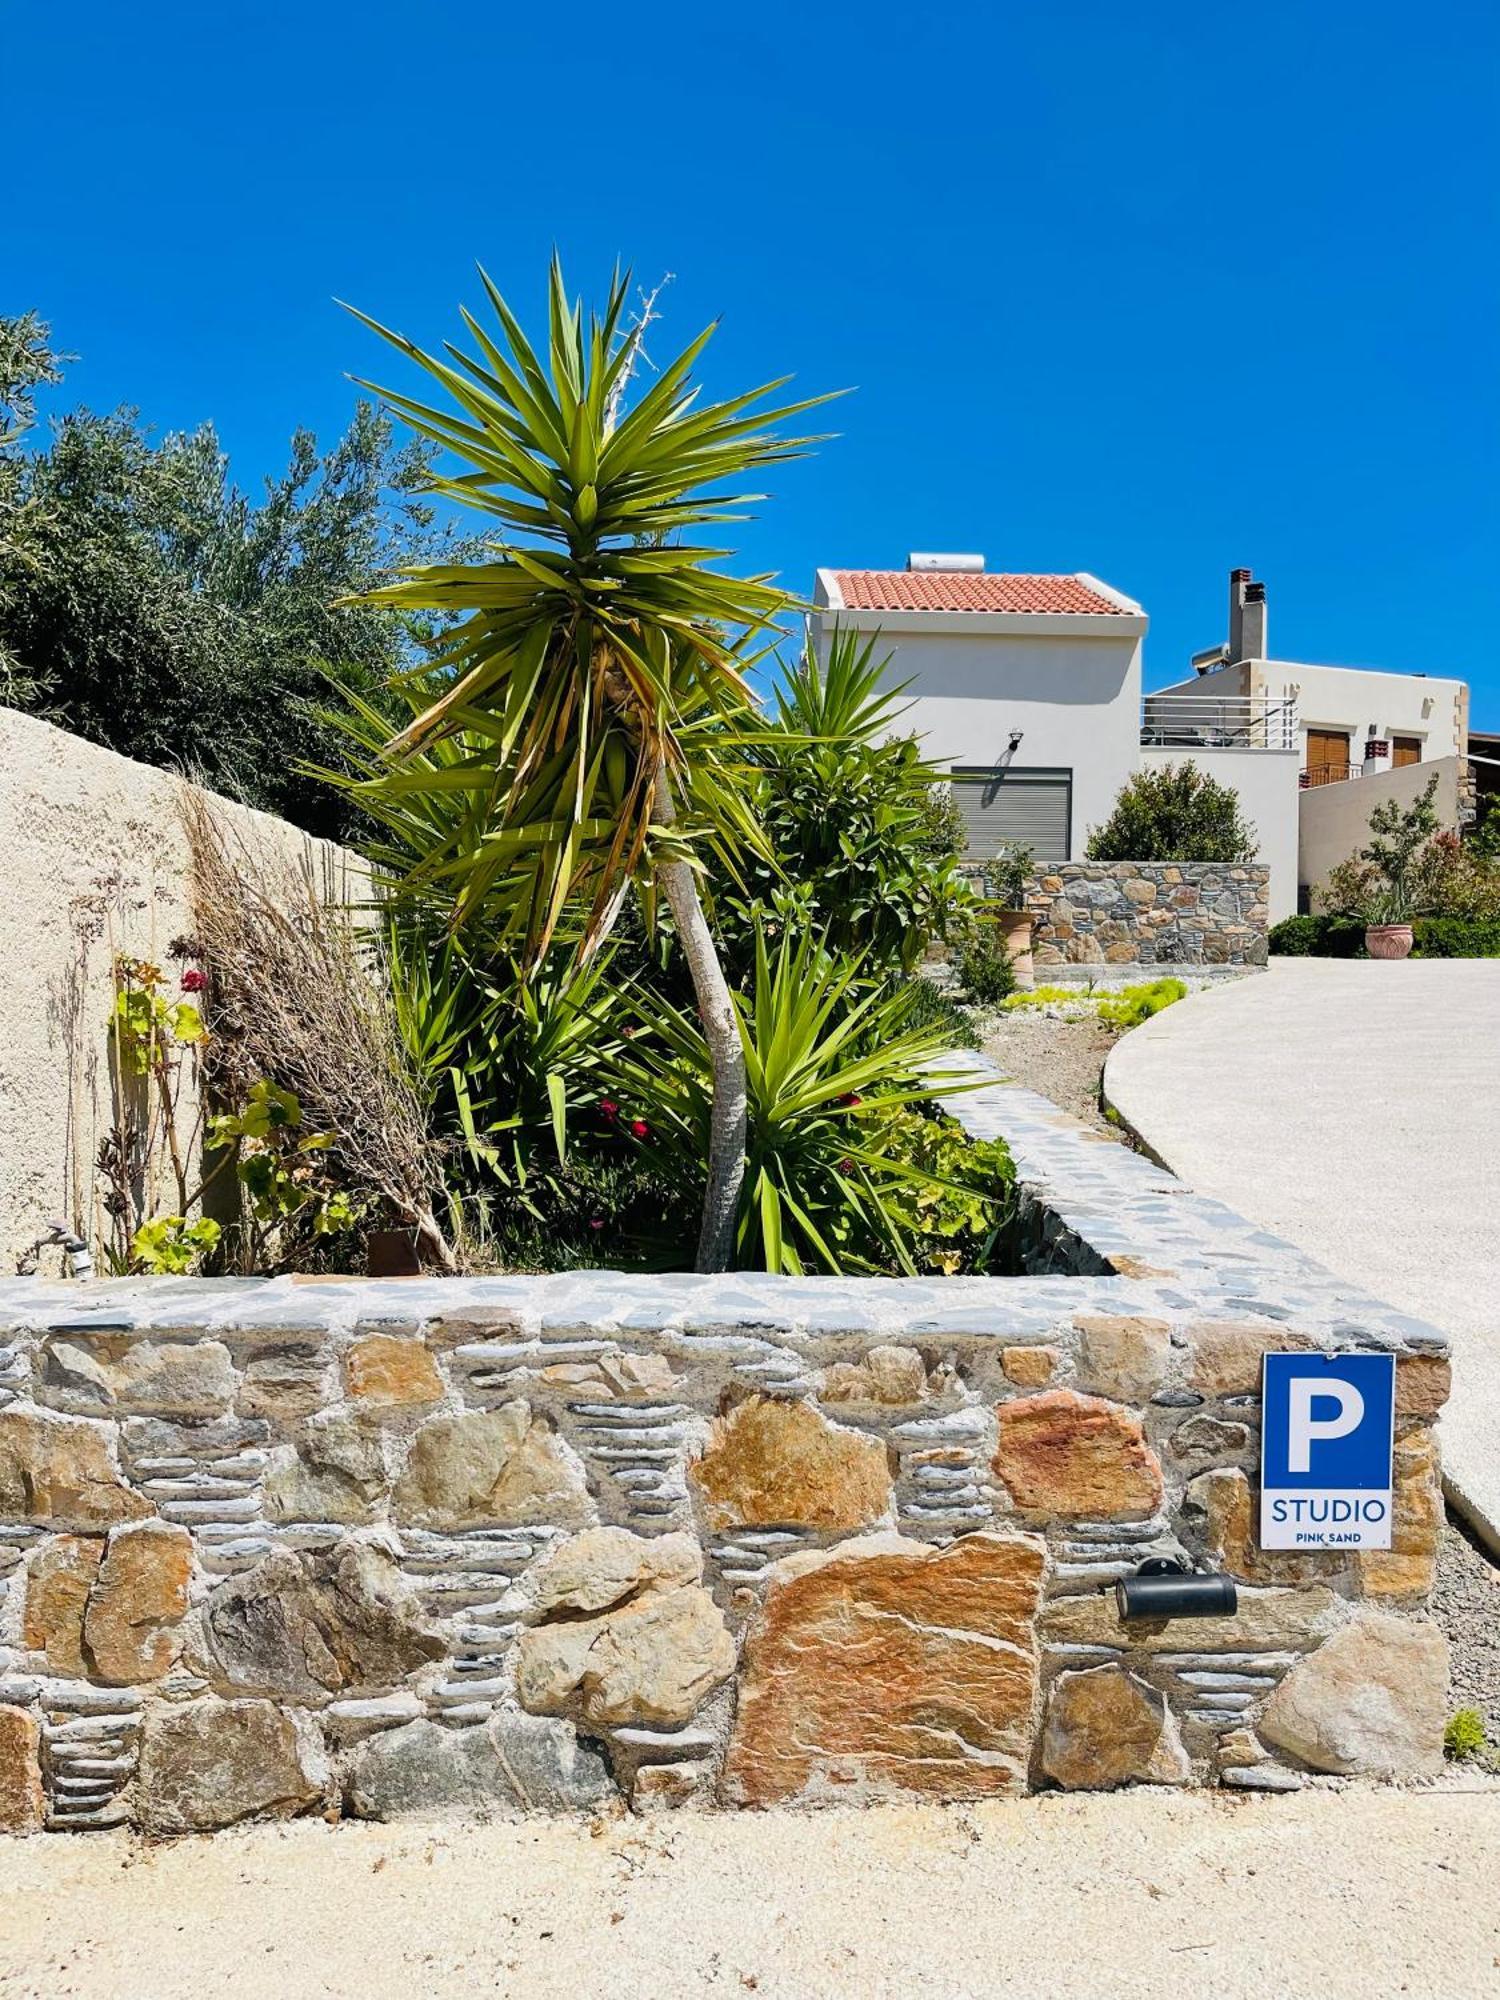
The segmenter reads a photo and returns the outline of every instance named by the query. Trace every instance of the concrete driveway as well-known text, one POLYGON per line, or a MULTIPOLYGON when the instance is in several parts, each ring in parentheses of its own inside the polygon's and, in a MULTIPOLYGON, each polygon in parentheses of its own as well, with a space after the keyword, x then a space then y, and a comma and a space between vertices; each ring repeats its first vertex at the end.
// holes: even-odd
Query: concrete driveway
POLYGON ((1156 1155, 1193 1188, 1218 1197, 1387 1301, 1446 1330, 1454 1343, 1455 1389, 1441 1429, 1450 1497, 1500 1550, 1500 961, 1405 961, 1273 960, 1267 973, 1208 990, 1175 1005, 1117 1044, 1104 1071, 1107 1098, 1156 1155))

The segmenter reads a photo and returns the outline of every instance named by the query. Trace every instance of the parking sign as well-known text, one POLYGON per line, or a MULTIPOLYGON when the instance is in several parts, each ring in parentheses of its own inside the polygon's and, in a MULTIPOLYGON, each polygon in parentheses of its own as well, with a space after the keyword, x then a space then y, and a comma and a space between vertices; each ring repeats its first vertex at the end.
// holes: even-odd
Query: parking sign
POLYGON ((1395 1358, 1388 1354, 1266 1353, 1263 1372, 1260 1542, 1267 1549, 1390 1548, 1392 1537, 1395 1358))

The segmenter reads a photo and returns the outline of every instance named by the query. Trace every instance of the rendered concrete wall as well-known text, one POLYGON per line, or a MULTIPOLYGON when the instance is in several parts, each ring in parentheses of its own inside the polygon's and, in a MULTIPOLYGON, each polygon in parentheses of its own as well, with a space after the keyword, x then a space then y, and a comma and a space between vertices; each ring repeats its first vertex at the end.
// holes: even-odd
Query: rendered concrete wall
POLYGON ((1443 1336, 1358 1293, 1296 1251, 969 1058, 980 1087, 953 1100, 972 1133, 1008 1138, 1022 1179, 1027 1277, 912 1281, 622 1275, 309 1285, 290 1280, 0 1284, 0 1825, 19 1830, 135 1823, 163 1836, 312 1811, 376 1819, 569 1807, 804 1804, 1147 1784, 1295 1790, 1308 1772, 1427 1774, 1441 1769, 1447 1652, 1426 1611, 1442 1514, 1432 1422, 1449 1389, 1443 1336), (1267 1555, 1253 1536, 1261 1354, 1352 1347, 1397 1354, 1395 1547, 1267 1555), (1123 1624, 1107 1587, 1150 1557, 1196 1558, 1239 1579, 1237 1612, 1192 1622, 1123 1624))
POLYGON ((1294 750, 1236 749, 1194 749, 1142 747, 1139 753, 1141 768, 1150 769, 1191 760, 1201 769, 1237 793, 1245 816, 1257 834, 1256 860, 1269 869, 1268 903, 1271 923, 1295 913, 1297 907, 1300 752, 1294 750))
POLYGON ((1404 807, 1415 801, 1435 775, 1438 780, 1434 803, 1441 827, 1456 828, 1459 822, 1460 761, 1450 756, 1430 762, 1381 772, 1376 775, 1311 787, 1300 795, 1298 874, 1300 884, 1315 892, 1336 865, 1354 856, 1368 841, 1370 812, 1383 801, 1394 800, 1404 807))
MULTIPOLYGON (((0 709, 0 1274, 14 1271, 17 1258, 56 1216, 95 1242, 100 1236, 98 1146, 113 1121, 107 1026, 113 995, 111 964, 116 951, 167 964, 171 941, 192 931, 188 846, 178 809, 184 786, 173 774, 133 762, 29 716, 0 709)), ((306 866, 334 901, 360 895, 356 859, 269 816, 216 799, 225 829, 252 853, 306 866)))
MULTIPOLYGON (((889 680, 906 686, 907 711, 899 727, 921 738, 925 754, 938 766, 996 766, 1006 759, 1011 732, 1022 732, 1013 760, 1017 768, 1060 767, 1072 771, 1071 855, 1081 855, 1089 828, 1105 819, 1122 784, 1136 768, 1140 733, 1142 618, 1122 618, 937 616, 839 611, 838 624, 877 638, 878 649, 891 655, 889 680)), ((827 624, 816 622, 815 639, 826 637, 827 624)))

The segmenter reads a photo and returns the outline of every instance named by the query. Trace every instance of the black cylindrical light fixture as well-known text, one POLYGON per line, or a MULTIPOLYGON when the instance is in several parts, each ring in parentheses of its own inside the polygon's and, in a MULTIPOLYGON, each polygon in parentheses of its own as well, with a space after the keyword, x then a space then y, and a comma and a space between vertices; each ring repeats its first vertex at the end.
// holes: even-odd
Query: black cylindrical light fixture
POLYGON ((1233 1615, 1237 1608, 1237 1590, 1233 1579, 1222 1574, 1193 1571, 1187 1564, 1168 1558, 1153 1558, 1143 1562, 1134 1575, 1118 1580, 1113 1588, 1121 1620, 1219 1617, 1233 1615))

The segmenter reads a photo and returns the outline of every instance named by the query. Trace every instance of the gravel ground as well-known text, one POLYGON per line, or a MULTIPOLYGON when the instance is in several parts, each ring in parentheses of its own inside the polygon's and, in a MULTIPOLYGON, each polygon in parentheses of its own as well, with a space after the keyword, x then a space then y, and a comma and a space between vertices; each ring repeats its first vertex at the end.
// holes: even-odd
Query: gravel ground
POLYGON ((1008 1080, 1042 1093, 1064 1110, 1118 1139, 1120 1131, 1103 1118, 1099 1101, 1100 1076, 1105 1059, 1119 1034, 1096 1019, 1061 1019, 1028 1008, 988 1017, 980 1026, 984 1053, 999 1064, 1008 1080))
POLYGON ((1484 1713, 1492 1743, 1500 1746, 1500 1570, 1459 1525, 1449 1522, 1442 1539, 1433 1611, 1449 1637, 1451 1664, 1450 1709, 1473 1707, 1484 1713))
POLYGON ((0 1995, 5 2000, 525 2000, 696 2000, 702 1995, 771 2000, 996 2000, 1281 2000, 1480 2000, 1500 1988, 1500 1788, 1449 1777, 1430 1789, 1354 1787, 1259 1800, 1153 1790, 1026 1799, 961 1808, 899 1807, 465 1825, 270 1825, 151 1847, 115 1833, 0 1840, 0 1995))

